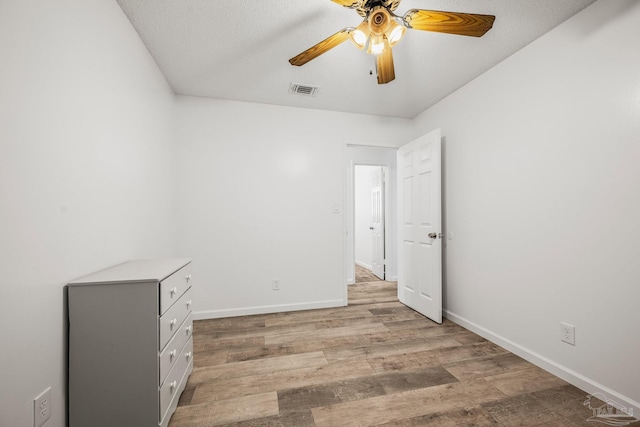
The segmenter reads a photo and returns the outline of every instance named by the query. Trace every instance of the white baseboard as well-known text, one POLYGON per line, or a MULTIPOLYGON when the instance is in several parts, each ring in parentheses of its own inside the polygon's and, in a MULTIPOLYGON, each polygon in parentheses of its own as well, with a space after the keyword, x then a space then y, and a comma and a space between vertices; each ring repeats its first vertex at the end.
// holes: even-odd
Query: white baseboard
POLYGON ((233 317, 249 315, 295 311, 325 308, 330 308, 346 306, 347 302, 343 300, 327 300, 325 301, 320 301, 304 303, 274 305, 266 306, 247 307, 231 309, 196 311, 193 312, 193 320, 200 320, 229 317, 233 317))
POLYGON ((444 310, 444 314, 446 318, 463 327, 502 347, 543 369, 549 372, 586 392, 587 394, 602 393, 610 399, 628 408, 634 410, 632 416, 638 417, 640 413, 640 403, 597 382, 529 349, 522 346, 475 323, 448 310, 444 310))
POLYGON ((372 266, 360 261, 356 260, 355 259, 355 264, 359 265, 360 266, 369 270, 372 270, 372 266))

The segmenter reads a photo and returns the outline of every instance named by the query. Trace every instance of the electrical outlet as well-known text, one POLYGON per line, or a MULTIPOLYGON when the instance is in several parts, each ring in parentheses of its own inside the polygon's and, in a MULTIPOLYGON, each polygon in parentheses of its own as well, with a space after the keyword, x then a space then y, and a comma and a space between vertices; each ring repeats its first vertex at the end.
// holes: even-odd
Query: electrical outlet
POLYGON ((575 326, 567 323, 561 322, 561 341, 562 341, 575 346, 575 326))
POLYGON ((46 423, 46 422, 51 416, 51 387, 49 387, 34 399, 34 427, 39 427, 46 423))
POLYGON ((275 290, 280 290, 280 284, 279 279, 273 279, 272 284, 272 289, 275 290))

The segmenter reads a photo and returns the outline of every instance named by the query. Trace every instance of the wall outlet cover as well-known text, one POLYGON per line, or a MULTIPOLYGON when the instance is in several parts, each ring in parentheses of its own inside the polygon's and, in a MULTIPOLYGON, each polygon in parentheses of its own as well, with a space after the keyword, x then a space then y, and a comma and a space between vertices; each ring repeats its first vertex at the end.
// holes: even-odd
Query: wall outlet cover
POLYGON ((40 427, 47 422, 46 421, 50 419, 51 415, 51 387, 49 387, 34 399, 34 427, 40 427))
POLYGON ((575 326, 564 322, 561 322, 561 341, 575 346, 575 326))

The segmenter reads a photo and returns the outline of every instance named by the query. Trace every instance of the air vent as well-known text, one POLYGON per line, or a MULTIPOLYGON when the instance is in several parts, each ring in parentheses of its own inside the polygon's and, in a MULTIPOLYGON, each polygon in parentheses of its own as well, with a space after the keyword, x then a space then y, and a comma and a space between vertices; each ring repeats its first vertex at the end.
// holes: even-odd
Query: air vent
POLYGON ((314 86, 290 83, 289 93, 307 96, 311 96, 316 97, 319 90, 319 87, 314 86))

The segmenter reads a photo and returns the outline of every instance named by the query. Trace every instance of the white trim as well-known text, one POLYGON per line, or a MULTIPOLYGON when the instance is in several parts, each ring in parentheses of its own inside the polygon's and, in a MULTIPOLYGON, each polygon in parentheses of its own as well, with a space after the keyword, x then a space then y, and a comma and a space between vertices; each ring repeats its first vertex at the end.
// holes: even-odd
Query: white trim
POLYGON ((345 146, 348 148, 365 148, 370 149, 368 148, 375 149, 390 149, 397 150, 399 146, 395 145, 368 145, 364 143, 352 143, 346 142, 345 146))
POLYGON ((554 361, 485 328, 471 321, 448 310, 444 310, 445 317, 457 324, 500 346, 558 377, 579 388, 589 394, 593 394, 599 392, 628 408, 632 408, 634 415, 640 413, 640 403, 605 386, 554 361))
POLYGON ((355 260, 355 264, 356 264, 360 266, 369 270, 372 270, 372 266, 358 260, 355 260))
POLYGON ((342 307, 347 305, 346 300, 327 300, 325 301, 320 301, 304 303, 249 307, 230 309, 199 311, 193 311, 193 320, 200 320, 251 315, 283 312, 296 311, 326 308, 342 307))

